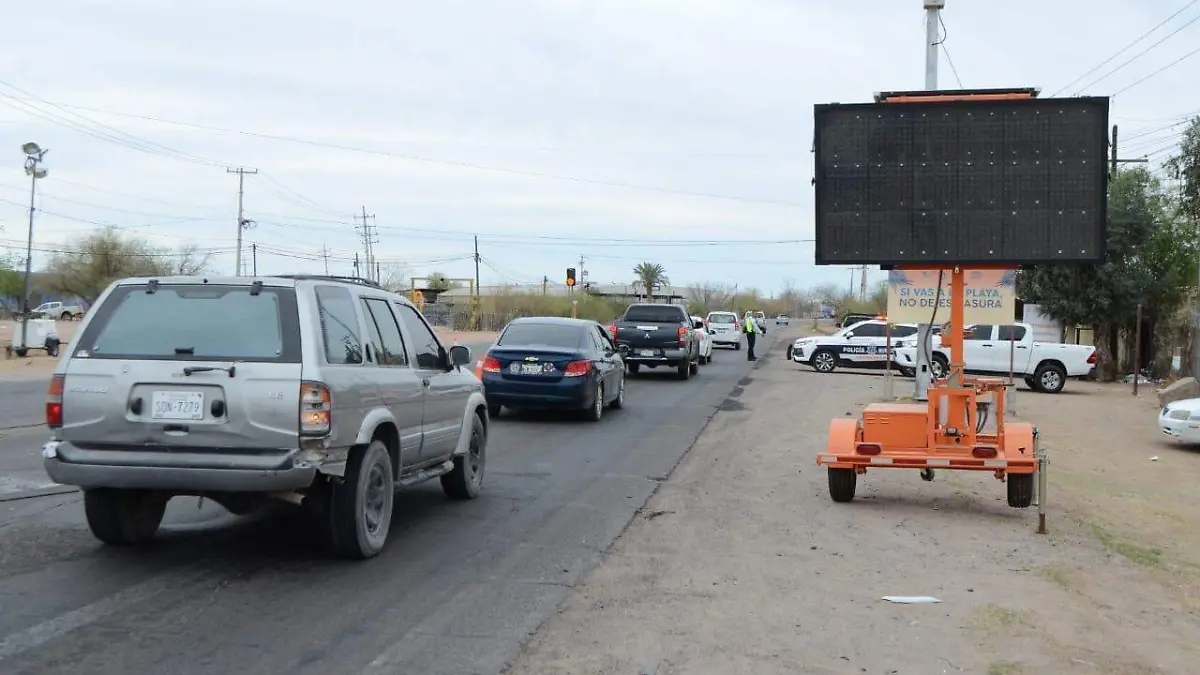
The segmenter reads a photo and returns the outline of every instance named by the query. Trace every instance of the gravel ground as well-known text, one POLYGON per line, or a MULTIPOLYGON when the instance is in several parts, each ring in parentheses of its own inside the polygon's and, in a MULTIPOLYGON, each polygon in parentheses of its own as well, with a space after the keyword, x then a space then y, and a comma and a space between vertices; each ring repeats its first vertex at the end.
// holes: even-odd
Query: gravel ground
MULTIPOLYGON (((539 629, 510 674, 842 673, 896 674, 1195 673, 1200 662, 1199 507, 1189 498, 1200 475, 1200 452, 1162 444, 1155 432, 1153 402, 1133 400, 1127 389, 1074 382, 1057 397, 1019 391, 1018 410, 1039 426, 1052 458, 1048 499, 1050 535, 1036 535, 1036 511, 1007 508, 1003 484, 988 475, 942 472, 928 484, 911 471, 874 470, 860 479, 858 499, 837 505, 828 498, 825 471, 813 464, 831 418, 857 414, 863 404, 881 398, 883 377, 843 372, 823 376, 783 360, 778 348, 733 392, 681 464, 556 615, 539 629), (884 595, 932 595, 941 604, 899 605, 880 600, 884 595)), ((897 391, 904 394, 912 381, 900 379, 897 391)))

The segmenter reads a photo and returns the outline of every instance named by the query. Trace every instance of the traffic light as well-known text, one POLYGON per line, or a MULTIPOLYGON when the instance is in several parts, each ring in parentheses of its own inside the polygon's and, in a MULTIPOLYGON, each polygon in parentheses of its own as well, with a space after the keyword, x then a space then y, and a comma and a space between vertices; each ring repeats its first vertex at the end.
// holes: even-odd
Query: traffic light
POLYGON ((568 267, 566 273, 566 285, 569 287, 574 287, 576 284, 576 269, 573 267, 568 267))

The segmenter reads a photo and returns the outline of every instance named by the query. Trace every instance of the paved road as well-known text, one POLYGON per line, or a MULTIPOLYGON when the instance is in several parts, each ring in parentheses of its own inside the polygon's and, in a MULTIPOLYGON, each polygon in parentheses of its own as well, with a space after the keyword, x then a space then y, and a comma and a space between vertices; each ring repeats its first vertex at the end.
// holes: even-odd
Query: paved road
POLYGON ((29 377, 25 376, 18 379, 0 380, 0 429, 43 424, 44 418, 44 406, 49 374, 29 377))
MULTIPOLYGON (((500 418, 493 426, 484 496, 469 503, 448 503, 435 482, 400 494, 389 549, 367 563, 334 562, 320 552, 300 515, 286 507, 239 519, 195 499, 173 500, 161 542, 134 551, 97 546, 84 526, 77 494, 16 500, 0 504, 0 672, 25 674, 236 675, 342 675, 408 673, 458 675, 499 673, 531 632, 554 611, 571 586, 594 564, 692 444, 709 418, 750 370, 742 352, 719 351, 714 361, 686 384, 655 373, 630 379, 625 410, 612 412, 597 424, 541 416, 500 418)), ((783 359, 777 351, 757 364, 770 368, 783 359)))

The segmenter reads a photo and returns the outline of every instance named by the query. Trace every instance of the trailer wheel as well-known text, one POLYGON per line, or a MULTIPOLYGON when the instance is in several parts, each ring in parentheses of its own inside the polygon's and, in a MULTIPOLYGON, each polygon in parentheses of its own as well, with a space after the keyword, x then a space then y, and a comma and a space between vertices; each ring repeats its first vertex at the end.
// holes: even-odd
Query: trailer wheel
POLYGON ((829 491, 832 501, 843 503, 852 501, 855 495, 857 474, 854 469, 834 468, 827 468, 829 491))
POLYGON ((1031 473, 1027 474, 1013 474, 1009 473, 1006 478, 1007 486, 1007 498, 1009 506, 1015 508, 1028 508, 1033 502, 1034 479, 1035 474, 1031 473))

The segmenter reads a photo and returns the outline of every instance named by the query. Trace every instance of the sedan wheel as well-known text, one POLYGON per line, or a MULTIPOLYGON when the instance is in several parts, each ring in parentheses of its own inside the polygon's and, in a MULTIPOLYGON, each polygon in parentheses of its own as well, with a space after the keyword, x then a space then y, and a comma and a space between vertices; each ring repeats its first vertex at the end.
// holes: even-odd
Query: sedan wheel
POLYGON ((596 423, 602 419, 604 407, 604 390, 602 384, 598 384, 595 391, 594 396, 595 400, 588 413, 588 419, 596 423))
POLYGON ((610 405, 614 409, 620 409, 624 407, 625 403, 625 388, 626 384, 624 376, 620 377, 618 395, 610 405))

